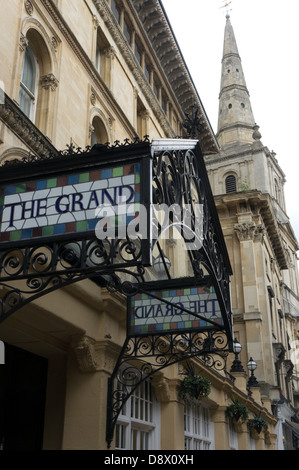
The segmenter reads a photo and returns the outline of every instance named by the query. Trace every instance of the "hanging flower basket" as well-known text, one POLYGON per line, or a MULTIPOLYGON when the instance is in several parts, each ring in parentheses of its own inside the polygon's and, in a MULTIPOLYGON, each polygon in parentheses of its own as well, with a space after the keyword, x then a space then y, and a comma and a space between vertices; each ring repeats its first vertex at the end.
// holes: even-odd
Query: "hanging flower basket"
POLYGON ((178 387, 178 397, 187 402, 195 400, 199 400, 208 396, 211 390, 211 383, 209 379, 200 375, 201 374, 195 374, 189 373, 180 383, 178 387))
POLYGON ((243 423, 248 419, 249 413, 247 406, 239 402, 237 398, 232 398, 232 404, 227 407, 226 411, 226 415, 235 423, 243 423))
POLYGON ((265 420, 265 419, 261 417, 255 416, 254 418, 250 419, 249 419, 247 424, 250 431, 259 434, 263 431, 265 431, 265 433, 268 429, 268 424, 265 420))

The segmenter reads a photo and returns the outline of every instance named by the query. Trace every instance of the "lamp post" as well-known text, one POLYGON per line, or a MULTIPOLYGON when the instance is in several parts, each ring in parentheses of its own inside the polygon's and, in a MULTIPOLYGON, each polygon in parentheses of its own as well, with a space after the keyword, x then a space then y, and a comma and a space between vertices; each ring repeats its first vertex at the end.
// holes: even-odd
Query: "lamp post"
POLYGON ((233 343, 233 351, 235 355, 235 358, 232 364, 230 372, 245 372, 241 362, 238 357, 242 349, 242 347, 241 345, 235 337, 235 339, 233 343))
POLYGON ((166 270, 167 274, 171 266, 171 263, 169 259, 165 256, 163 252, 162 251, 162 256, 158 256, 154 261, 153 265, 155 270, 158 274, 161 274, 165 272, 166 270))
POLYGON ((251 375, 249 378, 248 383, 248 387, 258 387, 259 385, 259 384, 255 376, 254 375, 254 371, 257 367, 257 365, 255 361, 254 361, 251 356, 250 359, 248 363, 247 364, 248 369, 251 371, 251 375))

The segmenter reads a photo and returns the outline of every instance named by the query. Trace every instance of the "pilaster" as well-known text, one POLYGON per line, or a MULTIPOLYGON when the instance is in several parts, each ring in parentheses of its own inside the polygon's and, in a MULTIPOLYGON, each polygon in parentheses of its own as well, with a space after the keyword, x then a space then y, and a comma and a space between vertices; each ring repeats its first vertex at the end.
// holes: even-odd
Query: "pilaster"
POLYGON ((220 406, 211 410, 211 416, 214 423, 215 448, 215 449, 220 450, 228 450, 229 448, 228 420, 226 413, 226 406, 220 406))
POLYGON ((108 378, 111 374, 120 348, 109 340, 97 342, 91 338, 85 336, 81 338, 74 338, 69 355, 67 364, 64 427, 62 450, 95 450, 106 449, 106 418, 108 378))

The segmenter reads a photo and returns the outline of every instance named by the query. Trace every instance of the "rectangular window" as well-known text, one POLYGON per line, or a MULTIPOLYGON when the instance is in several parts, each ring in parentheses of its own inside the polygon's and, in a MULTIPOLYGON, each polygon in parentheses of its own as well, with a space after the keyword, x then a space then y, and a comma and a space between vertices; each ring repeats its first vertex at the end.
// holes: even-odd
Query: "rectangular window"
POLYGON ((116 449, 135 450, 150 450, 159 449, 160 435, 159 437, 160 408, 158 403, 155 398, 153 390, 150 383, 145 381, 134 391, 123 407, 116 425, 115 440, 116 449))
POLYGON ((123 31, 126 38, 129 44, 131 44, 131 42, 132 34, 131 29, 126 19, 125 18, 124 25, 124 31, 123 31))
POLYGON ((145 65, 145 75, 148 82, 150 82, 150 68, 148 64, 146 62, 145 65))
POLYGON ((185 446, 185 450, 211 450, 213 446, 213 424, 210 420, 210 416, 209 409, 201 404, 186 405, 184 413, 184 424, 185 446))
POLYGON ((111 9, 118 23, 119 23, 120 19, 120 13, 115 0, 111 0, 111 9))
POLYGON ((234 428, 233 424, 230 420, 229 425, 229 441, 230 449, 233 450, 238 450, 238 435, 234 428))

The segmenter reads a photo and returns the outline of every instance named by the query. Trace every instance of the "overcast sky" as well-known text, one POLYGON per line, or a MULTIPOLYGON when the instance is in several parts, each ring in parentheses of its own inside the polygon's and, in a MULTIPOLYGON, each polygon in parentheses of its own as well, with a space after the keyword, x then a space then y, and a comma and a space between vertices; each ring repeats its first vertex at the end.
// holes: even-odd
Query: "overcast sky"
MULTIPOLYGON (((299 150, 298 146, 299 124, 299 50, 299 0, 233 0, 228 8, 240 55, 256 123, 260 126, 263 144, 275 152, 278 162, 285 174, 287 181, 285 188, 287 211, 298 241, 299 241, 299 150)), ((162 0, 166 12, 179 45, 204 107, 215 133, 217 129, 218 111, 218 99, 220 88, 221 68, 226 10, 220 8, 227 1, 217 0, 162 0)))

